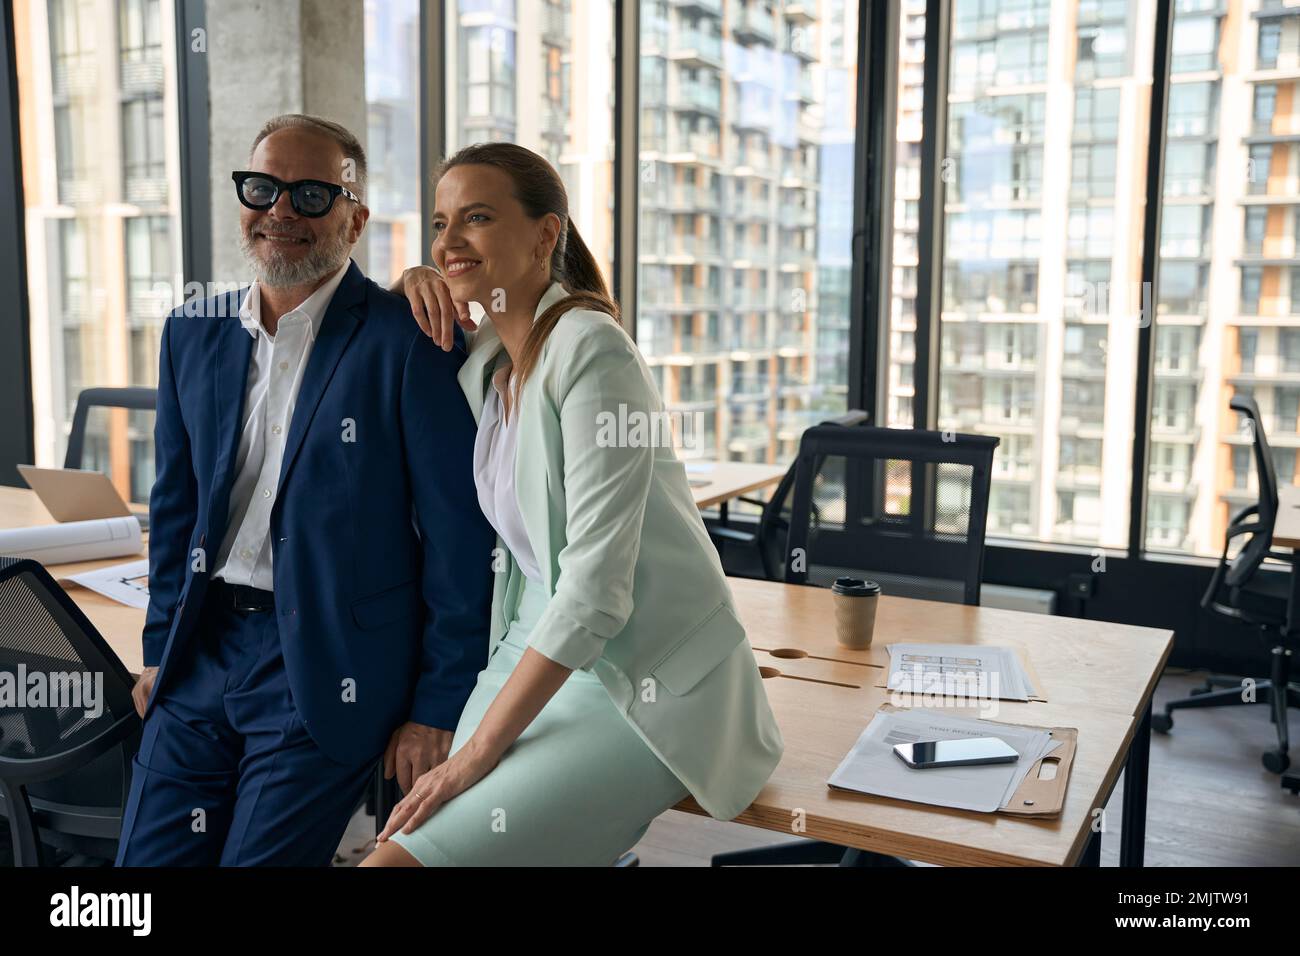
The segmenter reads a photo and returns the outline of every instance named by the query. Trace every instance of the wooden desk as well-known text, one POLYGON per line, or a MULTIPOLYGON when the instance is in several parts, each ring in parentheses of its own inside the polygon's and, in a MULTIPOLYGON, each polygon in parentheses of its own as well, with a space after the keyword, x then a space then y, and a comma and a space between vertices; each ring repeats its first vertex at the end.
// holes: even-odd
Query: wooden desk
MULTIPOLYGON (((144 665, 141 638, 145 616, 145 610, 127 607, 80 586, 63 581, 65 589, 102 635, 132 674, 138 674, 144 665)), ((30 527, 55 523, 53 519, 31 489, 0 486, 0 528, 30 527)), ((84 571, 140 559, 147 555, 147 533, 146 550, 137 555, 85 562, 49 566, 48 570, 57 581, 84 571)))
POLYGON ((1285 485, 1278 488, 1278 513, 1276 517, 1272 542, 1281 547, 1300 549, 1300 486, 1285 485))
POLYGON ((778 483, 788 470, 786 466, 757 463, 733 462, 718 462, 707 472, 688 472, 696 505, 701 509, 717 506, 726 507, 726 502, 735 497, 778 483), (694 484, 705 480, 708 484, 694 484))
MULTIPOLYGON (((803 810, 807 829, 799 835, 894 856, 947 865, 1071 865, 1099 854, 1099 843, 1091 842, 1094 810, 1104 807, 1128 758, 1122 833, 1124 864, 1141 865, 1150 696, 1172 646, 1172 632, 1043 615, 887 597, 880 599, 873 648, 850 652, 836 644, 829 590, 733 578, 731 585, 757 659, 767 676, 764 683, 785 740, 785 757, 759 797, 736 821, 791 834, 792 813, 803 810), (1061 818, 1048 821, 936 808, 895 800, 829 790, 825 783, 889 693, 874 685, 888 659, 884 644, 902 641, 1011 645, 1026 649, 1050 703, 999 701, 993 719, 1016 723, 1079 728, 1079 742, 1061 818)), ((678 809, 702 812, 689 798, 678 809)))
MULTIPOLYGON (((1090 839, 1094 808, 1103 808, 1128 757, 1121 862, 1140 866, 1146 791, 1146 757, 1151 692, 1172 646, 1172 632, 993 609, 885 597, 879 603, 875 645, 867 651, 848 651, 835 643, 829 590, 732 578, 731 584, 759 664, 771 674, 764 683, 785 739, 785 756, 770 782, 737 821, 789 834, 794 809, 805 810, 807 829, 801 835, 905 858, 950 865, 1068 865, 1095 858, 1100 844, 1090 839), (1012 722, 1077 727, 1080 737, 1063 813, 1056 821, 1036 821, 999 814, 978 814, 828 790, 825 782, 880 705, 888 699, 886 690, 872 686, 888 657, 883 644, 898 641, 1003 644, 1025 649, 1042 681, 1049 703, 998 702, 996 719, 1012 722)), ((69 593, 133 674, 141 670, 143 611, 118 605, 86 589, 71 585, 69 593)), ((29 490, 0 487, 0 528, 49 523, 52 519, 29 490)), ((56 578, 129 558, 50 568, 56 578)), ((692 799, 678 808, 702 814, 692 799)))

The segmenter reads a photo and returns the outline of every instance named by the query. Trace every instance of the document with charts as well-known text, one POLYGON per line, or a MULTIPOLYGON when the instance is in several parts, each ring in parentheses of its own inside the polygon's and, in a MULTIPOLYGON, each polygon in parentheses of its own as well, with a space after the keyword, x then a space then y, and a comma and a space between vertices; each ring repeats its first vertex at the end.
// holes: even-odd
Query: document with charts
POLYGON ((147 608, 149 600, 148 579, 148 559, 135 561, 101 568, 71 576, 69 580, 127 606, 142 609, 147 608))
POLYGON ((886 688, 897 693, 1024 701, 1040 696, 1016 651, 1010 647, 959 644, 896 643, 887 646, 890 661, 886 688))

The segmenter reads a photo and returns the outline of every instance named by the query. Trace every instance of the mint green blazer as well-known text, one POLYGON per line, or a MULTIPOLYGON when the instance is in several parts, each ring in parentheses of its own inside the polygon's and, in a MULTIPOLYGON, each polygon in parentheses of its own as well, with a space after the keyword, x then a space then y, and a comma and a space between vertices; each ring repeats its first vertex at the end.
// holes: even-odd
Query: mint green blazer
MULTIPOLYGON (((610 442, 619 422, 647 421, 664 408, 645 362, 632 340, 608 314, 573 308, 558 320, 518 401, 517 498, 523 522, 550 600, 527 642, 550 659, 574 669, 590 669, 600 679, 620 713, 712 817, 731 820, 753 801, 779 762, 784 745, 721 565, 695 504, 683 464, 676 457, 670 440, 610 442)), ((476 420, 480 417, 491 374, 508 356, 490 319, 471 335, 469 356, 458 376, 476 420)), ((525 579, 501 539, 492 605, 491 648, 495 647, 513 618, 525 579)), ((558 281, 542 296, 535 318, 568 293, 558 281)))

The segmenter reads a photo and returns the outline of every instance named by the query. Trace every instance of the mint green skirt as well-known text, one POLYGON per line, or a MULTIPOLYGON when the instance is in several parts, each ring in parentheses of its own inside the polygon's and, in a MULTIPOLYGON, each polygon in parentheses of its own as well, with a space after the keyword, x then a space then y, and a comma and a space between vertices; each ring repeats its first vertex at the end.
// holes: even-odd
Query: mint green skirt
MULTIPOLYGON (((689 791, 653 753, 611 701, 603 685, 593 673, 575 670, 487 777, 440 808, 413 834, 398 833, 391 838, 426 866, 588 865, 608 866, 639 841, 654 818, 683 799, 689 791)), ((478 680, 455 730, 451 752, 455 752, 469 739, 526 649, 528 636, 550 599, 541 585, 528 580, 522 592, 519 611, 478 680)))

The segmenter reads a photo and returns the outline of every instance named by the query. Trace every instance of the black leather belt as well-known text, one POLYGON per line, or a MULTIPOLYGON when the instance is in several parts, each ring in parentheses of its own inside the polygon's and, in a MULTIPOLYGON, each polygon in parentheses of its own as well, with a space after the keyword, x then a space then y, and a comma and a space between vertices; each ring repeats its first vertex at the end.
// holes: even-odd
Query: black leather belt
POLYGON ((244 612, 261 612, 274 610, 274 592, 243 585, 231 584, 221 579, 212 579, 209 583, 207 590, 208 599, 213 600, 222 607, 244 612))

